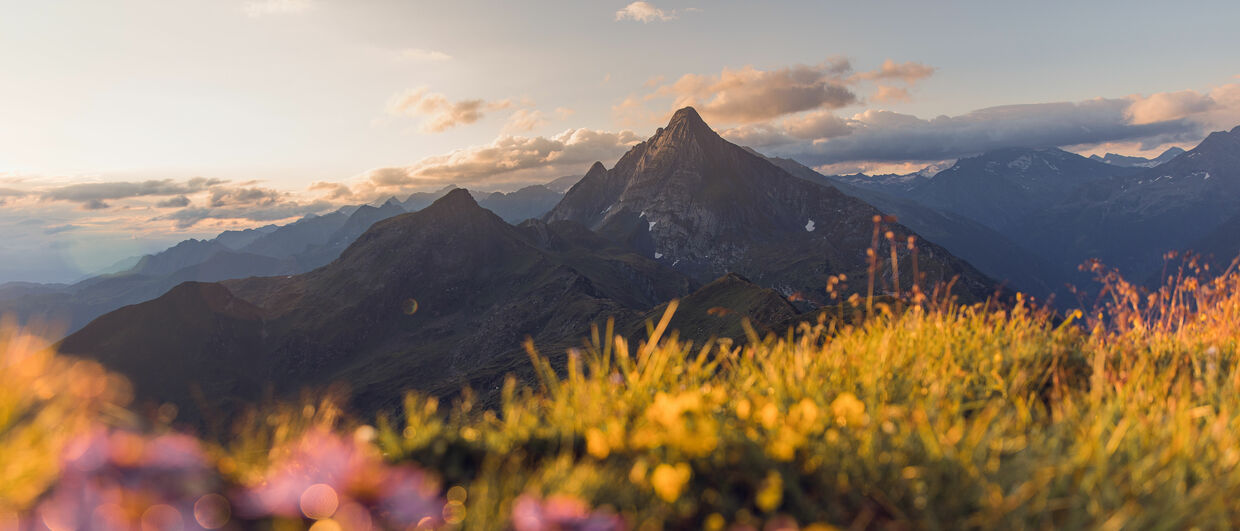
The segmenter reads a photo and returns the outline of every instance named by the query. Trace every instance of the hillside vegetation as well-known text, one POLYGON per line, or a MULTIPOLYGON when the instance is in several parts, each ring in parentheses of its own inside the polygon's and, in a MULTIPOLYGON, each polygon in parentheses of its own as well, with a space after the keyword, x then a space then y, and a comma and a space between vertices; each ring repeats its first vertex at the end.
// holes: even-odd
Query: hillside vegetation
MULTIPOLYGON (((821 319, 779 335, 689 345, 668 328, 676 303, 650 328, 648 342, 631 343, 605 329, 569 353, 541 353, 528 344, 537 382, 507 381, 498 409, 483 409, 466 397, 451 406, 411 393, 402 412, 379 419, 348 419, 327 398, 261 409, 240 421, 231 437, 206 442, 168 429, 174 410, 130 413, 126 384, 89 363, 57 358, 9 325, 0 341, 0 529, 18 519, 55 530, 103 520, 125 528, 403 529, 420 527, 504 529, 1159 528, 1224 528, 1240 525, 1240 425, 1240 273, 1211 274, 1189 261, 1156 293, 1144 293, 1095 265, 1104 287, 1097 309, 1060 318, 1018 301, 1004 308, 926 300, 905 307, 877 302, 866 319, 821 319)), ((840 312, 865 312, 864 300, 840 312)))

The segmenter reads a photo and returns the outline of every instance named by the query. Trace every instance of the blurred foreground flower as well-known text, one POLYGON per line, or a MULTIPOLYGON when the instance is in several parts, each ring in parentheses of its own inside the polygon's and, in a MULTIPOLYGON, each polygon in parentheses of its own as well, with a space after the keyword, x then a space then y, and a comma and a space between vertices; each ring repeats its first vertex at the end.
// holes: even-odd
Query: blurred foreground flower
POLYGON ((67 444, 59 478, 54 487, 36 507, 37 521, 50 530, 116 529, 217 529, 228 523, 230 511, 226 501, 213 491, 220 485, 197 439, 176 433, 147 438, 131 432, 99 427, 67 444))
POLYGON ((100 412, 117 410, 127 405, 133 393, 124 378, 108 372, 97 363, 57 356, 43 337, 53 337, 55 332, 18 327, 12 319, 0 318, 0 516, 29 511, 36 500, 52 485, 59 473, 65 444, 91 429, 100 412))
POLYGON ((429 527, 436 525, 443 515, 445 503, 438 495, 438 482, 412 465, 388 465, 374 446, 357 438, 344 438, 325 429, 314 429, 286 447, 273 449, 273 464, 261 482, 246 489, 236 497, 238 513, 247 518, 274 516, 329 521, 344 529, 406 529, 414 526, 429 527))
POLYGON ((589 506, 583 501, 570 495, 554 495, 542 500, 530 495, 522 495, 514 501, 512 519, 515 531, 621 531, 628 528, 617 514, 601 511, 591 512, 589 506))

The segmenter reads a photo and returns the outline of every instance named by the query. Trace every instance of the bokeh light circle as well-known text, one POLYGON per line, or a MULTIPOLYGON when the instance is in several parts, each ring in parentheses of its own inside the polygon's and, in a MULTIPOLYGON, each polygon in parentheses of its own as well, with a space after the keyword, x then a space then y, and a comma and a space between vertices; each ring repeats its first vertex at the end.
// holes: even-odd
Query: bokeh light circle
POLYGON ((300 496, 300 508, 306 517, 317 520, 327 519, 334 515, 339 505, 339 499, 335 489, 326 484, 320 483, 309 486, 300 496))
POLYGON ((229 522, 231 515, 231 507, 226 498, 218 494, 206 494, 198 499, 194 506, 194 516, 199 525, 206 529, 217 529, 222 527, 229 522))

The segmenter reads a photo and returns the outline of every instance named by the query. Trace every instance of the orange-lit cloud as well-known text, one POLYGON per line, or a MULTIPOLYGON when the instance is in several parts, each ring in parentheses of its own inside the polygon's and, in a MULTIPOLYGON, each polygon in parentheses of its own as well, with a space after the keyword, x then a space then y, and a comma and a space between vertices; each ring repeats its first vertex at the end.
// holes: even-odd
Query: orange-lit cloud
POLYGON ((1145 124, 1163 121, 1186 119, 1201 123, 1205 127, 1214 129, 1229 128, 1240 122, 1240 84, 1233 83, 1215 87, 1207 92, 1188 90, 1152 94, 1148 96, 1136 95, 1129 97, 1131 104, 1128 109, 1128 116, 1133 124, 1145 124))
POLYGON ((875 94, 873 97, 874 101, 884 103, 907 102, 912 100, 909 90, 905 88, 885 85, 879 85, 875 94))
POLYGON ((515 104, 509 99, 492 102, 479 99, 452 101, 442 94, 429 92, 428 88, 422 87, 396 95, 389 102, 387 108, 388 113, 394 115, 403 115, 423 118, 422 129, 427 132, 440 132, 459 125, 472 124, 484 117, 485 113, 510 108, 515 104))
MULTIPOLYGON (((551 137, 529 137, 502 135, 490 144, 459 149, 443 155, 427 157, 408 166, 380 168, 369 171, 352 188, 355 195, 361 197, 377 197, 398 190, 411 190, 419 188, 436 188, 447 184, 499 186, 516 183, 525 184, 543 181, 566 174, 585 171, 593 161, 613 161, 641 139, 630 130, 616 133, 583 129, 572 129, 551 137)), ((326 184, 319 184, 321 188, 328 189, 326 184)))
POLYGON ((910 61, 898 63, 891 59, 886 59, 879 69, 869 71, 854 74, 853 79, 857 80, 880 81, 900 80, 909 85, 914 84, 933 75, 936 69, 918 62, 910 61))
POLYGON ((1157 93, 1147 97, 1134 96, 1132 104, 1128 107, 1128 114, 1133 124, 1145 124, 1169 120, 1179 119, 1211 110, 1217 105, 1208 95, 1189 90, 1174 92, 1157 93))
POLYGON ((353 198, 353 193, 349 186, 342 183, 340 183, 322 181, 313 183, 308 189, 313 192, 320 192, 325 199, 330 200, 345 200, 353 198))
POLYGON ((644 99, 672 98, 672 109, 694 105, 706 120, 718 123, 751 123, 769 120, 791 114, 818 109, 835 109, 856 103, 859 99, 845 84, 845 75, 852 70, 847 60, 833 59, 818 65, 798 65, 771 70, 763 70, 750 66, 734 69, 725 69, 717 75, 686 74, 672 83, 659 86, 644 99))

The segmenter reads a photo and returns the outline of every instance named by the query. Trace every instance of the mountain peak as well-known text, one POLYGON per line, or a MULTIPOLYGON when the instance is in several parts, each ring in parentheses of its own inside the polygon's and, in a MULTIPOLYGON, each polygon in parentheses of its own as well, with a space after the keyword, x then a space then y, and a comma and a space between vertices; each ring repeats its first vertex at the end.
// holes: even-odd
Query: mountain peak
MULTIPOLYGON (((648 155, 662 154, 668 151, 678 152, 691 145, 696 145, 695 150, 705 150, 717 156, 728 149, 722 146, 727 143, 705 122, 693 107, 684 107, 674 113, 666 126, 658 129, 654 136, 648 140, 649 150, 648 155)), ((697 152, 702 155, 701 151, 697 152)))
POLYGON ((668 128, 671 128, 676 125, 682 123, 686 123, 695 125, 700 124, 705 127, 707 125, 693 106, 687 106, 678 110, 674 113, 669 121, 668 128))
POLYGON ((601 161, 595 161, 586 174, 589 175, 606 172, 606 168, 601 161))
POLYGON ((456 188, 434 201, 425 211, 440 211, 445 213, 458 212, 465 210, 480 210, 482 209, 467 189, 461 188, 456 188))

